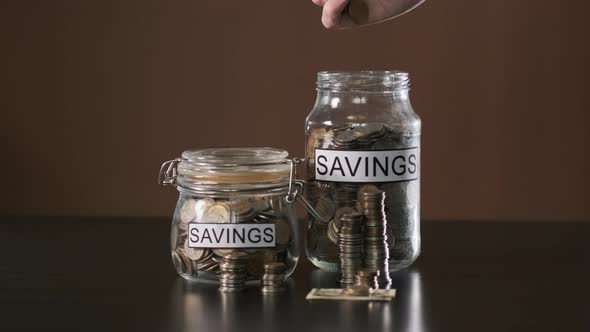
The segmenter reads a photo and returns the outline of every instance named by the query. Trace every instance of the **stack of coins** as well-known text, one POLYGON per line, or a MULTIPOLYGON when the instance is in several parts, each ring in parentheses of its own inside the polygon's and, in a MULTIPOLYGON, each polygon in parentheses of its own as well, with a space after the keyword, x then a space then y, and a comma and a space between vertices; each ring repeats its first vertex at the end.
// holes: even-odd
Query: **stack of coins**
POLYGON ((262 280, 262 289, 261 289, 263 293, 272 293, 281 292, 285 290, 284 284, 286 265, 283 263, 275 262, 277 263, 269 263, 264 265, 264 274, 262 280))
POLYGON ((342 286, 352 285, 354 282, 354 277, 357 271, 362 267, 363 252, 362 214, 355 211, 353 212, 342 214, 339 218, 342 225, 338 234, 338 244, 339 266, 341 277, 340 282, 342 286))
POLYGON ((358 271, 354 278, 354 284, 350 286, 345 289, 345 294, 353 296, 369 296, 371 289, 377 289, 378 287, 377 281, 378 271, 374 271, 363 269, 358 271))
POLYGON ((378 281, 379 271, 374 271, 367 269, 360 269, 355 276, 355 284, 354 282, 355 287, 359 287, 374 288, 374 289, 379 288, 378 281))
POLYGON ((344 127, 334 128, 333 131, 333 144, 337 147, 343 149, 347 149, 354 148, 357 143, 355 135, 353 130, 347 130, 353 127, 349 126, 342 126, 344 127))
POLYGON ((234 252, 225 256, 224 256, 219 266, 220 270, 219 281, 220 279, 220 291, 225 292, 238 292, 244 290, 247 277, 246 269, 247 263, 247 257, 248 255, 242 252, 234 252))
POLYGON ((332 243, 337 244, 338 240, 338 234, 341 227, 341 220, 336 218, 335 218, 330 221, 330 222, 328 226, 327 235, 328 238, 332 243))
POLYGON ((354 206, 356 200, 358 185, 350 183, 331 183, 332 195, 336 208, 347 207, 354 206))
POLYGON ((364 248, 364 265, 367 270, 379 272, 378 281, 379 285, 385 286, 391 283, 388 272, 389 268, 388 260, 389 258, 389 251, 386 232, 387 222, 384 209, 385 192, 372 185, 365 185, 360 188, 358 194, 358 198, 365 220, 363 236, 364 248))

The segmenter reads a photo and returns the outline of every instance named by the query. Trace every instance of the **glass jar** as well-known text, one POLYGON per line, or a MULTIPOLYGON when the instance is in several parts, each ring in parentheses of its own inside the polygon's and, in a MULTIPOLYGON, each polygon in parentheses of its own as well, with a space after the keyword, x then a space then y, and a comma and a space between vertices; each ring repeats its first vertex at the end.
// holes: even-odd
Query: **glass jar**
POLYGON ((286 276, 292 274, 299 259, 297 218, 293 206, 286 201, 293 170, 291 160, 287 160, 288 151, 269 148, 212 148, 185 151, 180 158, 164 163, 160 171, 159 184, 176 186, 180 194, 172 221, 171 234, 171 253, 173 264, 179 275, 188 280, 209 281, 218 281, 220 263, 225 258, 238 257, 246 267, 246 280, 260 280, 264 271, 264 263, 281 262, 286 265, 286 276))
MULTIPOLYGON (((369 215, 378 216, 376 220, 384 223, 384 254, 390 272, 404 268, 416 261, 420 251, 420 186, 419 181, 421 120, 410 105, 408 73, 395 71, 332 71, 318 73, 317 84, 317 98, 313 109, 306 119, 306 198, 315 209, 320 218, 309 216, 306 238, 306 255, 316 266, 331 271, 339 271, 339 257, 338 236, 342 221, 338 219, 348 210, 353 209, 364 214, 365 228, 369 215), (383 193, 384 200, 362 201, 370 192, 383 193)), ((364 259, 368 253, 365 238, 364 259)))

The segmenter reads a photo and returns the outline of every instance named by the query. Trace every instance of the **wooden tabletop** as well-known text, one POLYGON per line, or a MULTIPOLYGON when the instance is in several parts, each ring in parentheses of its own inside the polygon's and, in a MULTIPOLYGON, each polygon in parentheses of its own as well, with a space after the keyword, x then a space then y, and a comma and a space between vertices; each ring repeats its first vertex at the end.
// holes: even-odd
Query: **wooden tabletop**
POLYGON ((303 255, 286 293, 278 296, 263 296, 258 288, 252 286, 242 293, 222 295, 215 286, 185 282, 173 271, 169 250, 169 219, 112 218, 2 217, 0 221, 0 330, 8 331, 340 331, 590 331, 590 223, 546 222, 422 222, 422 255, 413 267, 393 274, 393 282, 398 297, 391 303, 306 301, 305 296, 312 287, 335 287, 335 275, 314 269, 303 255))

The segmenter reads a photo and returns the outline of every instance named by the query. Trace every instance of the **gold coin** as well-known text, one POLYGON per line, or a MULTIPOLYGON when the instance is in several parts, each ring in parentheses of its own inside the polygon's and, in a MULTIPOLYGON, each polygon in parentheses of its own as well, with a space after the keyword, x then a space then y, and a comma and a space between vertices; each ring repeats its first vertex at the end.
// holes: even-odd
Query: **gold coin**
POLYGON ((340 220, 343 214, 348 214, 358 211, 354 209, 356 208, 348 207, 347 206, 345 207, 340 208, 335 212, 334 216, 334 220, 338 223, 336 224, 339 228, 340 226, 340 220))
POLYGON ((184 245, 184 249, 186 256, 192 260, 197 261, 201 260, 205 257, 207 253, 207 249, 203 248, 195 248, 189 247, 189 241, 185 241, 184 245))
POLYGON ((360 201, 362 198, 363 194, 378 194, 383 192, 380 189, 373 185, 364 185, 358 189, 357 199, 360 201))
POLYGON ((230 219, 230 209, 226 204, 222 203, 217 203, 208 207, 203 217, 204 222, 223 223, 228 223, 230 219))
POLYGON ((233 249, 212 249, 213 253, 219 256, 223 257, 230 254, 235 251, 237 250, 233 249))

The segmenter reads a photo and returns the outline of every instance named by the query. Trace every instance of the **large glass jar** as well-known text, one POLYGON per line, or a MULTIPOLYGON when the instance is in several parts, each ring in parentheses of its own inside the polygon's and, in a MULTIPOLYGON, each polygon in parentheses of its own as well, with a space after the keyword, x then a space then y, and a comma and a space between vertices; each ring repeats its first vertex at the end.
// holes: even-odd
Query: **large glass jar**
POLYGON ((294 271, 299 257, 297 219, 293 206, 286 202, 292 168, 287 151, 270 148, 212 148, 185 151, 180 158, 164 163, 161 168, 159 183, 176 186, 180 194, 172 221, 171 234, 171 253, 173 264, 178 274, 188 280, 209 281, 218 281, 220 265, 224 258, 238 257, 245 266, 246 280, 260 280, 264 272, 264 263, 281 262, 286 265, 286 277, 294 271))
MULTIPOLYGON (((395 71, 335 71, 317 73, 317 99, 313 109, 306 119, 306 197, 321 218, 309 216, 306 238, 306 254, 315 265, 323 269, 333 271, 339 270, 338 232, 343 222, 338 218, 351 209, 364 214, 365 226, 368 218, 375 216, 386 225, 384 233, 384 254, 390 271, 401 269, 413 263, 420 253, 420 146, 421 120, 410 105, 408 73, 395 71), (367 196, 372 192, 381 192, 385 198, 368 203, 362 200, 363 190, 367 196)), ((371 254, 365 243, 364 256, 371 254)))

